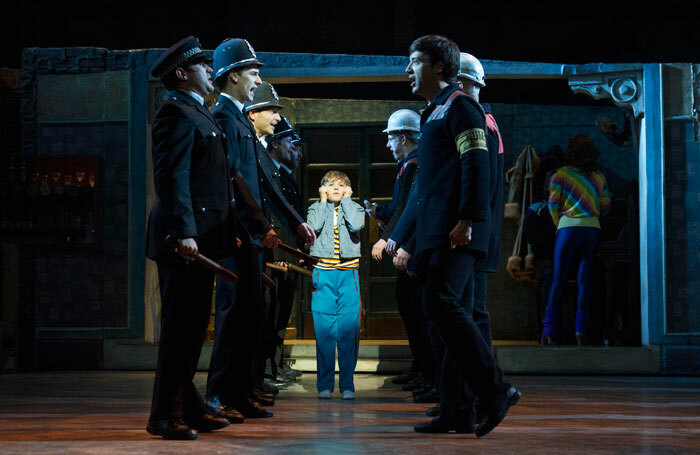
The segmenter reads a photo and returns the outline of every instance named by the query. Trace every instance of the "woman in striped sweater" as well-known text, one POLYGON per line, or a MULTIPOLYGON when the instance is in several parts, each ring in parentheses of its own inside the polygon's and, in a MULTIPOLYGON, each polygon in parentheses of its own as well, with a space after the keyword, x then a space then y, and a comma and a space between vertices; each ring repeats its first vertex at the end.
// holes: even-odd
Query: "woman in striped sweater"
POLYGON ((568 165, 555 172, 551 182, 548 203, 553 222, 558 227, 554 255, 554 276, 543 323, 542 344, 553 344, 558 312, 570 269, 574 268, 577 272, 578 292, 575 336, 579 345, 583 345, 589 321, 591 290, 591 274, 599 238, 600 228, 599 217, 607 213, 610 206, 610 198, 606 180, 603 174, 597 170, 596 161, 599 153, 592 138, 584 135, 577 135, 570 139, 565 152, 568 165))
POLYGON ((343 399, 354 399, 354 389, 353 376, 357 361, 360 316, 359 259, 361 253, 359 231, 364 227, 365 213, 363 207, 351 200, 352 192, 350 179, 342 172, 330 171, 323 178, 319 189, 320 199, 309 207, 307 221, 317 234, 317 241, 312 245, 310 254, 320 259, 313 272, 313 293, 311 302, 316 340, 317 360, 317 389, 319 398, 329 399, 334 387, 335 357, 336 344, 338 349, 339 384, 343 399))

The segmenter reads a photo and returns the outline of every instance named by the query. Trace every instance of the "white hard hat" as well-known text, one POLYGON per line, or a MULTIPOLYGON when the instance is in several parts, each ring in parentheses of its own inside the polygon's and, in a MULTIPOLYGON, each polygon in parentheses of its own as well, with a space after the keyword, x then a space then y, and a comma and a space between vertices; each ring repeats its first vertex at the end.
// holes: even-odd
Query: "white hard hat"
POLYGON ((485 87, 485 75, 483 67, 479 60, 471 54, 461 52, 460 55, 460 65, 457 77, 463 77, 472 81, 480 87, 485 87))
POLYGON ((387 122, 387 128, 382 131, 386 133, 398 131, 411 131, 420 132, 420 115, 414 111, 409 109, 402 109, 392 113, 387 122))

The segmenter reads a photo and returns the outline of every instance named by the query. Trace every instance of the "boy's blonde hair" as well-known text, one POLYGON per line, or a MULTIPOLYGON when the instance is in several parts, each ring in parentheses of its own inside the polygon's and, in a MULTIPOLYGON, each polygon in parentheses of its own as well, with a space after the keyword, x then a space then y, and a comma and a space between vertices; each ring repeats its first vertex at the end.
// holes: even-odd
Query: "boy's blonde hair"
POLYGON ((328 171, 324 176, 321 181, 321 187, 326 186, 329 182, 340 181, 347 186, 351 186, 351 182, 348 176, 344 173, 340 171, 328 171))

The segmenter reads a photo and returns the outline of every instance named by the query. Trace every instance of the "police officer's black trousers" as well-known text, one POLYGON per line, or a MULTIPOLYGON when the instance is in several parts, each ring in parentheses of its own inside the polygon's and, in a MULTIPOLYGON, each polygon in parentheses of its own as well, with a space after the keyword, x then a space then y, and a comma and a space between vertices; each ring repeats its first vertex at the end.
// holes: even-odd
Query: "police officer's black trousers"
POLYGON ((273 342, 272 350, 270 354, 271 362, 271 373, 276 374, 278 365, 280 365, 281 357, 281 353, 287 326, 292 312, 297 284, 297 275, 293 273, 274 272, 276 285, 275 290, 275 294, 277 302, 277 312, 274 325, 273 342))
POLYGON ((235 285, 217 277, 215 324, 215 339, 207 382, 207 397, 212 398, 218 396, 222 403, 234 406, 246 402, 253 387, 253 372, 260 325, 262 321, 260 309, 260 281, 257 248, 251 245, 245 245, 237 251, 236 256, 221 260, 220 264, 238 275, 240 280, 235 285))
MULTIPOLYGON (((445 349, 444 342, 441 337, 437 325, 433 320, 430 312, 428 308, 428 302, 425 281, 424 279, 420 286, 421 306, 421 313, 423 318, 425 329, 425 338, 429 347, 429 351, 431 360, 430 367, 424 373, 427 384, 439 385, 442 371, 442 361, 445 349)), ((421 276, 422 272, 418 274, 421 276)))
POLYGON ((211 311, 211 302, 214 279, 214 275, 202 266, 188 262, 182 258, 175 255, 157 260, 159 282, 162 302, 161 317, 161 330, 150 420, 166 420, 176 416, 197 421, 205 410, 201 397, 193 383, 193 379, 205 337, 211 311))
POLYGON ((422 313, 422 300, 421 287, 417 277, 412 277, 404 271, 398 271, 396 283, 396 295, 399 313, 400 314, 406 330, 410 349, 417 367, 420 372, 428 379, 433 378, 433 367, 431 346, 428 333, 427 326, 422 313))
POLYGON ((488 402, 504 391, 503 374, 494 357, 491 349, 472 320, 472 311, 465 309, 462 299, 469 283, 473 278, 475 258, 471 252, 460 248, 456 249, 443 248, 424 252, 421 258, 425 281, 425 295, 429 313, 437 326, 446 348, 454 358, 458 371, 462 373, 471 391, 481 400, 488 402))
MULTIPOLYGON (((260 297, 259 314, 259 320, 257 329, 254 366, 253 371, 253 388, 257 388, 262 389, 265 370, 265 365, 268 354, 269 348, 270 319, 276 303, 273 296, 274 288, 270 288, 270 295, 274 300, 269 299, 266 292, 268 286, 261 279, 259 293, 260 297)), ((259 249, 257 254, 260 277, 265 272, 265 262, 268 252, 264 249, 259 249)))

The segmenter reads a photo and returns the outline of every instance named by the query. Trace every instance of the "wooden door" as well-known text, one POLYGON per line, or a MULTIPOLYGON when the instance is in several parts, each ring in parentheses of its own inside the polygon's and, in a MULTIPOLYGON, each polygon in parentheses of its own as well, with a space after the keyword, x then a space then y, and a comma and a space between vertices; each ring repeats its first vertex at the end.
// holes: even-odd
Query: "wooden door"
MULTIPOLYGON (((304 156, 298 174, 306 206, 319 199, 317 190, 324 174, 332 169, 345 172, 352 181, 353 199, 361 205, 366 198, 379 203, 390 201, 396 176, 397 165, 386 145, 386 134, 381 132, 385 124, 365 124, 343 125, 328 125, 298 126, 304 145, 304 156)), ((396 272, 390 258, 386 257, 379 263, 371 259, 371 247, 378 240, 380 233, 376 222, 367 217, 365 229, 361 232, 362 254, 359 271, 362 303, 361 339, 404 339, 406 334, 398 312, 395 295, 396 272)), ((303 334, 303 338, 313 338, 313 321, 311 311, 311 280, 305 279, 297 324, 298 332, 303 334)))

